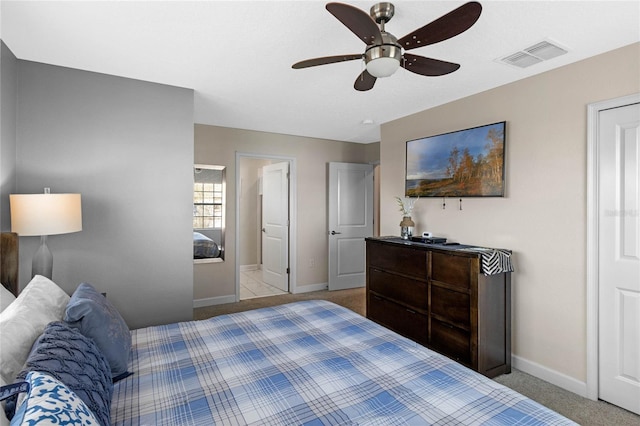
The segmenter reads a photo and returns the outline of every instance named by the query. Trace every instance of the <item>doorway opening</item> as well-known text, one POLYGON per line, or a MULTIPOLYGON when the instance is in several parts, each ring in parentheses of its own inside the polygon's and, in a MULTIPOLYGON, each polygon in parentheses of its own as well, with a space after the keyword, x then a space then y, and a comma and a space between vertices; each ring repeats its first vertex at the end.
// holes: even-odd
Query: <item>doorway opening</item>
POLYGON ((264 297, 295 292, 295 158, 247 153, 236 153, 236 301, 259 297, 264 297))

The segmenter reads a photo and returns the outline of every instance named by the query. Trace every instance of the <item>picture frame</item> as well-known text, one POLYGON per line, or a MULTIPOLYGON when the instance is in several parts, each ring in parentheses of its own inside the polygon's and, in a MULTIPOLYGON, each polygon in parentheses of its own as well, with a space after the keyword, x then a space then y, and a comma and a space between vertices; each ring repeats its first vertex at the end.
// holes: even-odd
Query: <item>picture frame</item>
POLYGON ((410 197, 504 197, 505 185, 505 167, 506 121, 503 121, 413 140, 406 141, 406 155, 405 196, 410 197))

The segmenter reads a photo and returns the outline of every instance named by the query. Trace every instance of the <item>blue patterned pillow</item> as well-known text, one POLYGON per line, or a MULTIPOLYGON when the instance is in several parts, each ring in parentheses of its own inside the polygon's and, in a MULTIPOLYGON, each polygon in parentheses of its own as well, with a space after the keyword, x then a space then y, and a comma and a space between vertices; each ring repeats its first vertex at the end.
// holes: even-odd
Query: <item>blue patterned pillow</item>
POLYGON ((110 365, 112 377, 117 378, 127 375, 127 369, 131 345, 131 333, 126 323, 114 306, 90 284, 81 283, 72 296, 67 306, 64 319, 72 327, 79 329, 84 335, 93 339, 105 355, 110 365))
POLYGON ((98 420, 84 402, 72 391, 59 381, 50 376, 40 372, 33 371, 28 373, 25 378, 30 387, 27 396, 18 409, 11 422, 11 426, 27 425, 74 425, 99 426, 98 420))
MULTIPOLYGON (((101 425, 109 426, 110 422, 110 407, 113 389, 110 369, 106 358, 94 342, 75 329, 71 328, 64 322, 53 322, 48 324, 43 333, 36 342, 26 362, 23 370, 18 374, 17 379, 25 379, 31 371, 41 372, 51 376, 62 383, 78 396, 89 408, 101 425)), ((9 419, 14 415, 11 408, 15 408, 15 400, 7 400, 5 410, 9 419)))

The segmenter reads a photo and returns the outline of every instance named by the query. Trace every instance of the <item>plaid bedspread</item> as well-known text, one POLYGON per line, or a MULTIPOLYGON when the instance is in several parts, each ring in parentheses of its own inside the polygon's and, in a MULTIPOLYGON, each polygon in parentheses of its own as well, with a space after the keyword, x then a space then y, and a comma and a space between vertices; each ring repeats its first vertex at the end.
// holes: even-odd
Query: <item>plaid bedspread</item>
POLYGON ((203 320, 140 329, 132 332, 133 348, 129 368, 136 374, 115 384, 112 403, 112 424, 119 425, 382 425, 566 425, 574 423, 531 400, 424 347, 400 336, 344 308, 325 301, 306 301, 203 320))

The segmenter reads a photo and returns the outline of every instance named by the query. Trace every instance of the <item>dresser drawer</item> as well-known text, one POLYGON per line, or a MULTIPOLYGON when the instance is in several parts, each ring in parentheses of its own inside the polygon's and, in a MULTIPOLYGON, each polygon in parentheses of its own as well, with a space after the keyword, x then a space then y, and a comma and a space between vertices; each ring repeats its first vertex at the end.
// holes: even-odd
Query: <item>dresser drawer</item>
POLYGON ((376 268, 411 276, 422 279, 427 279, 427 253, 426 251, 403 246, 397 246, 386 244, 380 244, 369 242, 367 245, 367 254, 368 266, 376 268))
POLYGON ((368 280, 369 290, 376 292, 383 296, 408 305, 424 311, 426 313, 428 309, 427 283, 422 281, 417 281, 413 279, 393 274, 373 268, 368 268, 368 280))
POLYGON ((369 303, 367 310, 367 317, 413 340, 423 344, 427 344, 428 338, 428 324, 427 317, 415 311, 406 308, 398 304, 368 292, 369 303))
POLYGON ((470 294, 459 292, 440 287, 437 285, 431 285, 431 313, 446 322, 468 330, 470 329, 470 294))
POLYGON ((431 334, 430 347, 446 355, 455 360, 467 365, 471 365, 470 333, 460 329, 456 328, 432 318, 431 323, 431 334))
POLYGON ((436 281, 443 282, 462 289, 469 289, 471 281, 471 258, 461 256, 449 255, 433 252, 431 263, 432 265, 431 278, 436 281))
POLYGON ((487 276, 482 275, 480 268, 481 259, 476 253, 432 245, 408 242, 392 237, 366 238, 366 271, 367 317, 372 320, 390 329, 455 360, 489 377, 511 372, 511 346, 511 277, 509 273, 487 276))

